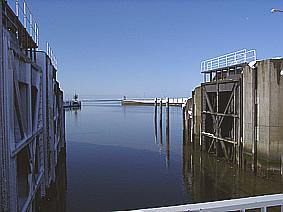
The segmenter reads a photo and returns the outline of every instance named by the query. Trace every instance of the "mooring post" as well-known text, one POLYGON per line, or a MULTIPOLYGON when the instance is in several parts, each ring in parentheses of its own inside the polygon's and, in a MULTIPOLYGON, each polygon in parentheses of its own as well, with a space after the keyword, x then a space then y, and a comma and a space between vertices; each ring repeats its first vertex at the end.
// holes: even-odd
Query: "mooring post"
POLYGON ((157 102, 157 98, 155 98, 155 104, 154 102, 155 108, 155 122, 157 122, 157 104, 158 106, 157 102))
POLYGON ((162 125, 162 97, 160 100, 160 125, 162 125))
POLYGON ((154 119, 155 131, 155 142, 157 142, 157 98, 155 98, 155 115, 154 119))
POLYGON ((160 144, 162 147, 162 98, 160 98, 160 144))
POLYGON ((169 137, 169 98, 167 98, 166 111, 166 138, 169 137))
POLYGON ((169 144, 170 146, 169 142, 170 138, 168 137, 170 136, 169 131, 169 98, 167 98, 166 109, 166 158, 167 166, 169 166, 170 156, 170 148, 169 144))
POLYGON ((186 111, 185 112, 185 108, 186 107, 182 108, 182 112, 183 122, 183 129, 186 129, 185 120, 186 119, 185 115, 186 111))

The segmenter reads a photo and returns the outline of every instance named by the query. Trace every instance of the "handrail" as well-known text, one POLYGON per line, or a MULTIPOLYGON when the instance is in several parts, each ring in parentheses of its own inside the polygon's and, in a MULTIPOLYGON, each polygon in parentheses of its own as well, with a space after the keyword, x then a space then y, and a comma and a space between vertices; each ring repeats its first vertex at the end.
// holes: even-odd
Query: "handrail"
POLYGON ((268 195, 252 197, 234 199, 210 202, 191 204, 175 206, 172 206, 156 208, 145 209, 133 210, 134 211, 146 211, 150 212, 152 211, 156 212, 175 211, 195 211, 193 212, 200 211, 218 212, 231 211, 243 211, 253 209, 261 209, 261 211, 266 211, 270 207, 277 207, 281 208, 281 211, 283 211, 283 194, 274 194, 272 195, 268 195))
POLYGON ((57 71, 58 67, 58 62, 56 57, 49 43, 47 41, 46 46, 46 53, 49 57, 53 66, 54 66, 57 71))
POLYGON ((217 69, 227 67, 234 65, 251 62, 256 60, 256 52, 255 50, 251 50, 247 51, 246 49, 243 49, 238 51, 227 54, 221 56, 206 60, 201 62, 201 72, 206 72, 208 71, 217 69))
POLYGON ((38 47, 39 45, 39 29, 38 25, 35 20, 34 16, 32 15, 31 11, 26 2, 26 0, 8 0, 7 2, 10 7, 18 18, 28 33, 36 44, 38 47))

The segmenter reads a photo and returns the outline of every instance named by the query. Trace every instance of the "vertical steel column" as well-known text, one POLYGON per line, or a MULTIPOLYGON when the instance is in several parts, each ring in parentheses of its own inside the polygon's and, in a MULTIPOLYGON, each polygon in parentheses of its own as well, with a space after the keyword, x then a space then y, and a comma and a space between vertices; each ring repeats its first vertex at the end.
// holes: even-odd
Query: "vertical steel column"
POLYGON ((234 128, 235 129, 234 136, 235 136, 234 141, 234 163, 237 164, 238 164, 239 159, 238 154, 239 150, 238 148, 239 142, 238 144, 239 130, 239 119, 240 121, 239 112, 239 101, 240 103, 238 92, 239 94, 239 82, 236 83, 236 84, 234 96, 235 102, 235 107, 234 116, 235 121, 234 128))
POLYGON ((4 144, 4 133, 3 128, 4 130, 3 123, 3 78, 3 57, 2 53, 3 49, 3 36, 2 29, 3 25, 2 20, 3 20, 2 15, 2 1, 0 1, 0 211, 4 211, 4 200, 2 199, 4 196, 3 192, 4 182, 4 170, 4 154, 3 150, 4 144))
POLYGON ((206 100, 204 96, 204 92, 205 92, 207 91, 203 91, 203 88, 204 84, 202 84, 201 87, 201 103, 200 107, 201 111, 201 115, 200 120, 201 120, 200 127, 200 133, 199 131, 200 135, 198 136, 200 136, 199 140, 200 150, 207 150, 205 149, 207 145, 206 144, 205 139, 206 141, 205 136, 202 135, 202 132, 205 132, 205 124, 206 114, 204 113, 203 112, 205 108, 205 106, 206 100))
POLYGON ((234 140, 233 149, 233 163, 237 162, 236 161, 236 113, 237 115, 236 110, 236 97, 237 85, 235 85, 235 87, 233 91, 233 111, 234 115, 233 120, 234 124, 233 122, 233 142, 234 140))
POLYGON ((219 134, 219 115, 218 117, 219 109, 219 85, 218 80, 217 78, 216 87, 217 85, 216 96, 216 115, 215 117, 216 121, 215 125, 216 123, 216 156, 219 157, 219 138, 218 140, 219 134))

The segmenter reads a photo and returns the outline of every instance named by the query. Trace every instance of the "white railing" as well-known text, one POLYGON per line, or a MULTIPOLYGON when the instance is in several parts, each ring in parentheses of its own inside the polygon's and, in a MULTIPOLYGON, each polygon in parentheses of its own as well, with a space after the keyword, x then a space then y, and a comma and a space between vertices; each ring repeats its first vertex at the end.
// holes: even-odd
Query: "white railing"
POLYGON ((39 43, 39 30, 38 25, 35 20, 26 2, 26 0, 9 0, 7 1, 10 7, 18 18, 19 20, 32 38, 33 40, 37 45, 38 47, 39 43))
POLYGON ((221 68, 228 67, 234 65, 251 62, 256 60, 256 52, 255 50, 251 50, 247 51, 246 49, 243 49, 238 51, 221 56, 203 61, 201 63, 201 72, 204 72, 221 68))
POLYGON ((49 57, 53 66, 56 68, 54 69, 58 69, 58 62, 56 57, 55 54, 54 54, 52 49, 49 43, 47 41, 46 46, 46 53, 49 57))
POLYGON ((281 209, 281 212, 283 212, 283 194, 276 194, 272 195, 268 195, 252 197, 235 199, 219 201, 193 204, 182 205, 176 206, 156 208, 145 209, 135 210, 136 211, 150 211, 154 212, 177 211, 195 211, 193 212, 200 211, 218 212, 233 211, 242 211, 254 209, 260 209, 260 210, 265 212, 266 211, 271 207, 277 207, 281 209))

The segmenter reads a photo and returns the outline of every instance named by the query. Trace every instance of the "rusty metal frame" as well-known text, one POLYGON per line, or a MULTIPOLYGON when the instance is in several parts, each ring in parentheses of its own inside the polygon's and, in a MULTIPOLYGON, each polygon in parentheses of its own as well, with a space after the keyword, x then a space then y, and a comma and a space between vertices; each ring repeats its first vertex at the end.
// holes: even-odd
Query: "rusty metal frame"
POLYGON ((202 114, 201 112, 202 117, 201 132, 202 142, 205 147, 204 149, 210 153, 215 153, 218 157, 222 151, 222 153, 226 159, 232 162, 236 163, 240 163, 240 129, 241 97, 240 93, 241 89, 241 74, 239 70, 241 69, 243 64, 235 66, 226 67, 222 69, 214 70, 204 73, 204 75, 209 75, 211 79, 207 82, 202 83, 202 114), (222 91, 220 88, 220 86, 226 84, 231 84, 231 88, 230 93, 227 99, 228 101, 223 102, 220 95, 222 91), (225 118, 230 118, 231 129, 229 132, 230 136, 227 138, 223 137, 223 122, 225 118), (212 132, 207 132, 206 125, 206 121, 208 117, 211 117, 213 125, 212 128, 212 132), (209 85, 217 86, 209 91, 205 88, 209 85), (219 105, 224 104, 224 111, 219 111, 219 105), (231 76, 232 75, 237 76, 230 80, 227 76, 231 76), (208 96, 210 92, 214 96, 208 96), (214 72, 214 79, 212 76, 214 72), (233 72, 229 71, 232 70, 233 72))

